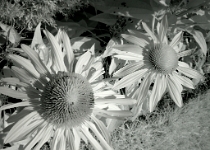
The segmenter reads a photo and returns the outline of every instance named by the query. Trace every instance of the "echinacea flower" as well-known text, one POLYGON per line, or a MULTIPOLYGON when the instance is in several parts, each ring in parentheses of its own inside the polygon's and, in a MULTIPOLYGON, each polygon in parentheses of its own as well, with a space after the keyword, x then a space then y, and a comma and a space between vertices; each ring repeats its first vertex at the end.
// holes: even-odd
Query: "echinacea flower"
POLYGON ((142 23, 143 27, 147 34, 144 34, 138 31, 129 30, 130 34, 122 34, 122 37, 131 44, 117 45, 111 48, 116 49, 114 57, 116 57, 125 60, 129 60, 130 63, 116 72, 113 76, 122 78, 117 82, 115 84, 113 88, 117 90, 126 87, 128 91, 133 92, 133 97, 137 98, 137 105, 135 105, 133 109, 137 115, 134 118, 138 116, 141 112, 141 108, 148 96, 148 91, 152 89, 151 93, 149 97, 149 111, 152 112, 157 104, 163 96, 165 92, 169 92, 170 95, 174 102, 180 107, 184 104, 183 103, 181 93, 184 86, 188 88, 195 88, 191 78, 201 79, 202 75, 195 70, 189 67, 189 65, 184 62, 180 61, 179 58, 187 54, 190 50, 183 51, 181 52, 178 46, 182 39, 182 31, 175 35, 173 39, 169 42, 166 34, 168 28, 167 17, 164 17, 159 24, 157 22, 157 34, 148 27, 144 22, 142 23))
POLYGON ((126 117, 132 115, 131 111, 115 109, 117 105, 130 105, 135 103, 135 100, 131 99, 127 99, 111 90, 101 76, 104 72, 102 63, 100 58, 94 58, 94 46, 77 59, 75 58, 70 41, 66 33, 59 30, 57 35, 54 37, 49 31, 44 31, 51 45, 51 50, 49 50, 49 61, 43 62, 37 52, 25 44, 20 46, 28 56, 29 60, 16 54, 8 54, 7 58, 11 60, 16 65, 11 67, 11 69, 17 77, 3 78, 0 80, 5 84, 14 85, 19 89, 13 90, 4 86, 0 86, 0 93, 19 99, 22 99, 22 102, 6 105, 0 108, 0 110, 16 107, 20 107, 24 108, 9 118, 7 122, 12 123, 3 132, 8 132, 4 140, 4 143, 22 142, 23 149, 30 150, 30 149, 39 150, 45 142, 49 142, 52 150, 67 150, 65 149, 75 150, 79 149, 81 140, 87 143, 89 142, 96 150, 111 149, 109 134, 105 124, 98 117, 108 117, 113 118, 126 117))

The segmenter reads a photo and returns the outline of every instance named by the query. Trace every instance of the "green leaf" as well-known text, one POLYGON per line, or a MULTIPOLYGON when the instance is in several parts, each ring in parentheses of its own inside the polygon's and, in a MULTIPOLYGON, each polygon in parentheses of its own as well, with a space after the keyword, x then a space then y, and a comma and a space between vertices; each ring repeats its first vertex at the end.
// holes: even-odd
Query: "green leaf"
POLYGON ((144 19, 142 20, 147 21, 151 20, 153 12, 151 6, 147 2, 132 0, 127 1, 123 0, 114 0, 116 1, 111 0, 107 0, 103 2, 105 3, 93 3, 92 5, 97 9, 105 13, 107 13, 117 15, 134 18, 139 19, 144 19))
POLYGON ((4 24, 0 22, 0 26, 4 31, 3 35, 8 38, 9 41, 13 44, 19 43, 21 39, 21 37, 19 33, 15 30, 16 29, 12 27, 14 26, 9 26, 4 24))
POLYGON ((117 16, 105 13, 100 13, 102 14, 99 14, 90 18, 90 20, 92 20, 100 22, 105 24, 110 25, 110 26, 115 24, 117 20, 117 16))
POLYGON ((206 4, 204 3, 209 2, 209 0, 190 0, 188 4, 187 2, 187 6, 186 4, 187 8, 197 7, 202 4, 206 4))
POLYGON ((72 38, 71 41, 72 46, 73 50, 75 50, 82 53, 83 52, 91 48, 93 44, 95 44, 95 48, 98 49, 100 49, 101 48, 100 43, 99 41, 94 38, 88 37, 74 37, 76 38, 72 38))
POLYGON ((191 34, 194 38, 197 43, 198 43, 201 48, 202 53, 205 55, 207 54, 207 45, 204 37, 202 33, 199 31, 192 29, 186 31, 191 34))

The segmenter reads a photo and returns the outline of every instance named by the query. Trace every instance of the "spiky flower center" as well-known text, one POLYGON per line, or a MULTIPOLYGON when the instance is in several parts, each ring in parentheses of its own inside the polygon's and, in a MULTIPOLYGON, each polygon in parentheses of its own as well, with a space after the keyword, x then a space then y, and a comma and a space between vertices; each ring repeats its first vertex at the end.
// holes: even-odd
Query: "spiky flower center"
POLYGON ((53 79, 52 79, 48 82, 41 98, 42 106, 43 117, 49 122, 60 127, 64 125, 65 126, 72 127, 77 126, 84 122, 87 118, 88 119, 92 112, 92 108, 94 107, 94 99, 93 92, 92 88, 90 84, 85 78, 78 74, 61 72, 57 72, 59 73, 55 75, 53 79))
POLYGON ((153 68, 159 72, 164 74, 168 74, 175 70, 177 68, 178 64, 178 58, 177 54, 174 49, 170 46, 165 44, 156 44, 153 50, 152 48, 149 52, 149 61, 153 68))

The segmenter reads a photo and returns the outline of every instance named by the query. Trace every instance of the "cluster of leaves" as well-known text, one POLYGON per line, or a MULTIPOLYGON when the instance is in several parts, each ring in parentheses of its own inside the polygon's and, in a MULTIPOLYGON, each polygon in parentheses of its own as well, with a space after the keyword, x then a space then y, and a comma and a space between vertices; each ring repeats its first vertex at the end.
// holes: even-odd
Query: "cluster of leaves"
POLYGON ((32 29, 40 22, 42 22, 52 26, 56 26, 55 20, 54 19, 56 14, 58 13, 62 13, 62 14, 67 16, 71 14, 72 12, 77 11, 87 3, 87 1, 75 0, 49 0, 51 1, 46 0, 42 1, 36 0, 9 0, 11 1, 6 0, 2 0, 0 6, 0 20, 7 24, 11 24, 17 27, 23 28, 32 29))

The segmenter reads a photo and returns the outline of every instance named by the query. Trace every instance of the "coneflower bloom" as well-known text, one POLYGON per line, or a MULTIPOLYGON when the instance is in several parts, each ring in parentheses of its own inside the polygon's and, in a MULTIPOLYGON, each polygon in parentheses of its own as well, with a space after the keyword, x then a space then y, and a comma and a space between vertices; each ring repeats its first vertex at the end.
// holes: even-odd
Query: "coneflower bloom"
POLYGON ((105 123, 98 119, 104 117, 117 118, 129 116, 133 114, 127 110, 113 109, 120 105, 127 105, 134 104, 135 100, 131 99, 127 99, 111 90, 101 76, 104 72, 102 63, 100 58, 94 58, 94 46, 77 59, 75 57, 70 42, 70 40, 65 32, 59 30, 58 34, 54 37, 49 31, 44 31, 51 45, 51 49, 49 52, 49 61, 43 62, 36 51, 26 45, 21 45, 21 47, 27 55, 29 59, 20 56, 15 54, 8 54, 7 58, 11 60, 16 65, 11 67, 11 69, 17 77, 5 78, 0 79, 5 84, 17 86, 17 90, 13 90, 4 86, 0 86, 0 93, 19 99, 22 99, 22 102, 6 105, 1 107, 0 110, 16 107, 20 107, 24 108, 6 120, 11 124, 3 130, 7 134, 4 140, 4 143, 13 143, 17 142, 22 143, 23 149, 29 150, 31 149, 38 150, 42 147, 44 143, 49 142, 52 150, 67 150, 65 149, 75 150, 79 149, 81 140, 87 143, 89 142, 96 150, 111 149, 109 134, 105 123))
POLYGON ((195 70, 189 67, 189 65, 184 62, 180 61, 179 58, 187 54, 191 50, 181 51, 179 46, 178 46, 182 39, 182 32, 180 32, 174 36, 170 43, 167 37, 167 32, 168 26, 166 17, 164 17, 160 23, 157 23, 157 33, 153 32, 143 21, 142 25, 147 34, 142 33, 137 31, 129 30, 129 34, 122 34, 122 36, 125 40, 129 42, 128 44, 114 46, 113 48, 116 49, 114 57, 120 58, 124 60, 129 60, 130 63, 116 72, 113 76, 122 78, 117 82, 115 84, 113 88, 117 90, 126 87, 132 94, 137 100, 137 105, 135 105, 133 109, 136 114, 135 119, 141 111, 141 107, 147 98, 149 89, 152 89, 151 93, 149 97, 149 111, 152 112, 159 101, 165 92, 169 92, 170 95, 174 102, 180 107, 183 105, 181 94, 184 86, 188 88, 194 88, 194 85, 191 79, 194 78, 200 79, 203 76, 195 70), (119 54, 118 50, 122 50, 119 54))

